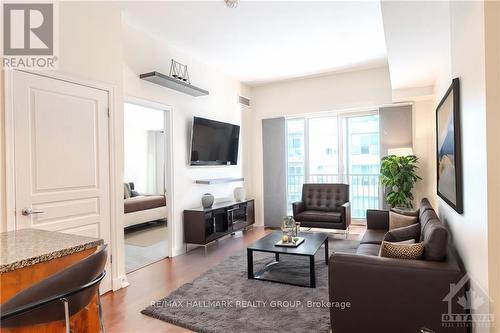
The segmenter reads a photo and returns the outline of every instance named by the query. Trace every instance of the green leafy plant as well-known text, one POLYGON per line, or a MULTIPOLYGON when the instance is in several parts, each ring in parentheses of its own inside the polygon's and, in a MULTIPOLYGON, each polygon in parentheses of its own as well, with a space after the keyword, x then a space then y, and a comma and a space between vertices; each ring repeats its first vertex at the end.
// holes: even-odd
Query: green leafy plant
POLYGON ((408 156, 401 156, 389 155, 381 159, 381 174, 380 178, 381 182, 387 189, 386 200, 393 207, 413 207, 412 202, 414 198, 412 192, 411 192, 418 179, 423 179, 416 174, 418 167, 418 158, 412 155, 408 156))

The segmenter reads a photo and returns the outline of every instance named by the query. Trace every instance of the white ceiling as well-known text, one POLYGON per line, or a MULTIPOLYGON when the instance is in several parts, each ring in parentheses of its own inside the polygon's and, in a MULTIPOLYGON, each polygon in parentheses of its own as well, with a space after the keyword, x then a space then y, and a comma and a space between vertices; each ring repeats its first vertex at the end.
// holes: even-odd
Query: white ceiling
POLYGON ((210 65, 243 82, 254 85, 281 80, 333 72, 387 66, 387 57, 381 11, 379 2, 266 2, 242 1, 237 9, 229 9, 221 0, 209 2, 128 2, 124 4, 124 21, 164 40, 174 47, 210 65))
POLYGON ((450 65, 450 35, 449 2, 445 1, 430 2, 426 1, 382 1, 382 12, 388 55, 388 59, 392 89, 405 89, 419 87, 432 86, 443 67, 450 65))

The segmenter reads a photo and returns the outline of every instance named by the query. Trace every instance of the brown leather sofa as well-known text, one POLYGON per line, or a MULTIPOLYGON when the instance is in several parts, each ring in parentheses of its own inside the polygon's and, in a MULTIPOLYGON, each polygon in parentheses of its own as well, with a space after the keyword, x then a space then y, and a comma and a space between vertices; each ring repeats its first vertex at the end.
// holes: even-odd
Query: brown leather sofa
POLYGON ((456 324, 451 327, 443 327, 442 315, 448 313, 450 305, 453 313, 467 313, 456 301, 457 297, 463 295, 465 286, 457 284, 465 274, 453 249, 448 243, 448 232, 427 200, 423 198, 418 215, 418 224, 405 228, 395 229, 389 232, 389 211, 367 210, 367 230, 361 242, 356 254, 334 253, 329 260, 329 292, 330 302, 350 302, 350 308, 331 307, 330 312, 332 331, 336 333, 380 332, 392 333, 411 332, 420 332, 423 327, 435 332, 467 332, 467 329, 456 324), (383 240, 396 241, 407 239, 412 236, 418 241, 423 241, 425 246, 423 260, 409 260, 378 257, 379 249, 383 240), (458 290, 451 293, 450 284, 456 284, 458 290), (452 296, 452 300, 449 304, 444 298, 452 296))
POLYGON ((295 221, 300 222, 303 227, 311 227, 346 230, 346 236, 351 222, 351 215, 349 199, 349 184, 303 184, 302 195, 302 201, 293 203, 293 214, 295 221))

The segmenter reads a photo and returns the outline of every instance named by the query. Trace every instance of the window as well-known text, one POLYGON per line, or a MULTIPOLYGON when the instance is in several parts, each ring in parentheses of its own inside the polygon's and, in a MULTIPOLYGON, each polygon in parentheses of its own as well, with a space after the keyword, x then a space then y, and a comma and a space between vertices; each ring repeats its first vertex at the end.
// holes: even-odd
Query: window
POLYGON ((312 118, 308 120, 308 145, 309 159, 308 163, 311 174, 339 174, 339 157, 337 153, 338 149, 338 117, 321 117, 319 118, 312 118))
POLYGON ((380 167, 379 120, 378 114, 358 115, 354 116, 338 114, 319 117, 308 117, 297 119, 291 119, 287 121, 287 144, 288 182, 287 186, 288 200, 288 209, 291 214, 291 204, 301 199, 302 184, 306 182, 321 183, 348 183, 352 186, 350 190, 352 215, 355 218, 365 218, 367 208, 379 208, 379 171, 380 167))
POLYGON ((287 199, 290 204, 290 211, 291 209, 291 203, 298 201, 301 199, 302 184, 304 183, 305 173, 305 154, 304 137, 305 123, 304 119, 295 119, 287 121, 287 144, 288 148, 287 153, 287 161, 288 165, 287 169, 288 173, 287 180, 287 199))

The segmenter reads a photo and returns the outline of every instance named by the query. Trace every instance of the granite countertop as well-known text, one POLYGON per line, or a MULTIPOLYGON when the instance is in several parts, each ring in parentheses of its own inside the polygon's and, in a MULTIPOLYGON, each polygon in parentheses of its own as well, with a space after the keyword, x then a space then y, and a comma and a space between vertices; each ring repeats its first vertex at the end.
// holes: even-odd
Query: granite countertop
POLYGON ((29 266, 42 262, 65 256, 104 244, 102 239, 81 236, 52 231, 48 231, 36 229, 22 229, 15 231, 0 233, 0 273, 2 273, 29 266))

